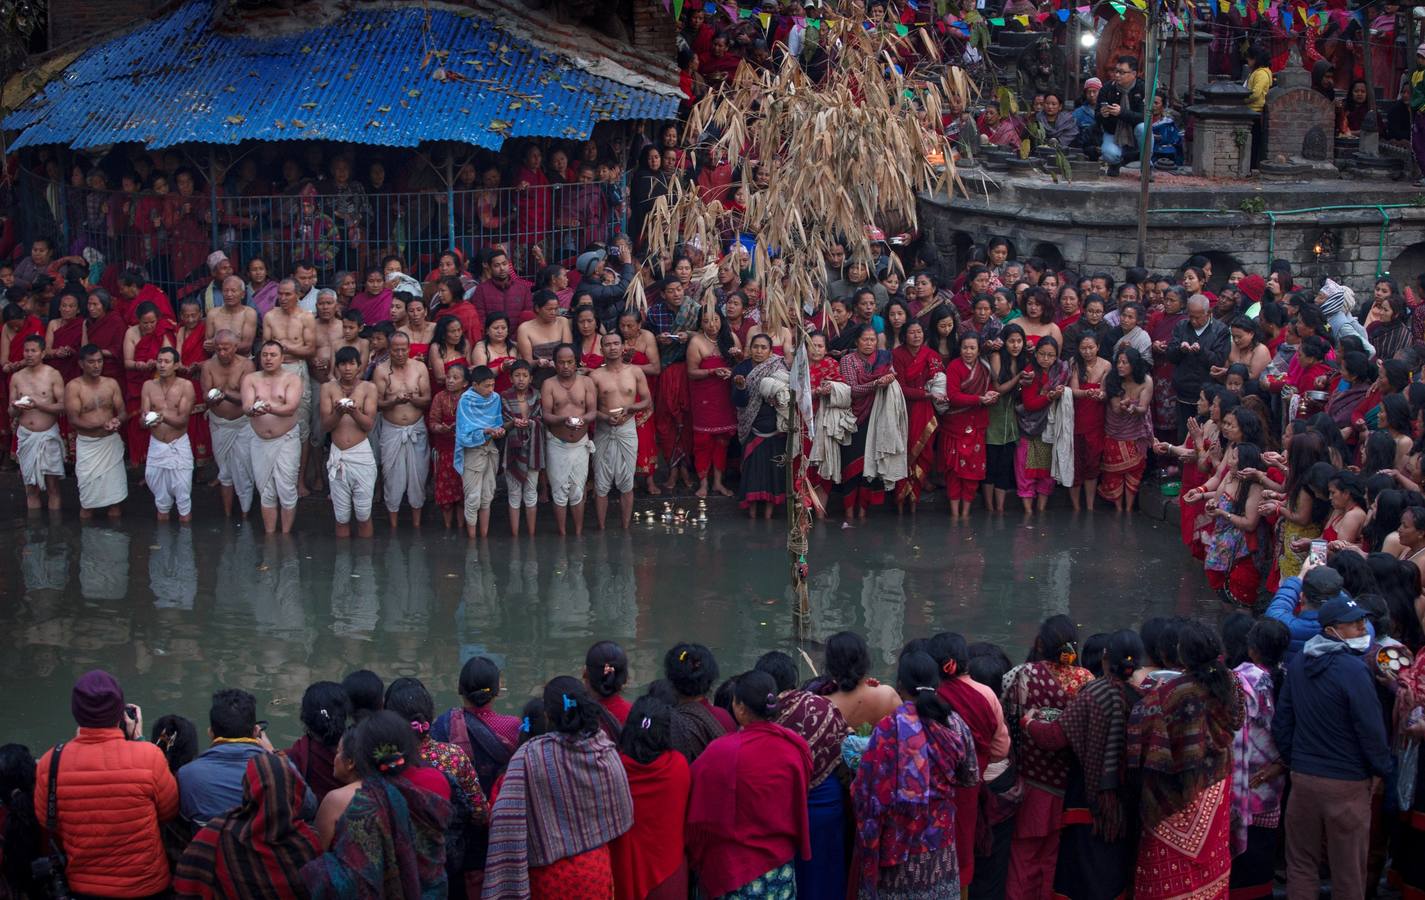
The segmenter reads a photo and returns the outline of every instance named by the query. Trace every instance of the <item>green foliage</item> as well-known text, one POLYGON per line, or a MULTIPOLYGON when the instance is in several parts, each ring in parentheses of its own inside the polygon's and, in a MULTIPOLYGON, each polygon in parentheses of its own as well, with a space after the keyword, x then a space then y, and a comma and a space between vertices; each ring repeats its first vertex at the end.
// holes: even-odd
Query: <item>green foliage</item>
POLYGON ((1248 197, 1241 202, 1240 208, 1243 212, 1253 215, 1263 212, 1266 208, 1266 203, 1264 199, 1260 197, 1248 197))

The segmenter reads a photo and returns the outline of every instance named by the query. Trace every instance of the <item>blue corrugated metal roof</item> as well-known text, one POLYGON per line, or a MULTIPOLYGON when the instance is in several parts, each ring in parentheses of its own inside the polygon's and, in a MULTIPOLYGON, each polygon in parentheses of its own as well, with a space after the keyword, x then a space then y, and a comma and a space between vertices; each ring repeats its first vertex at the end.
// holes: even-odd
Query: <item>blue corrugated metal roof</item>
POLYGON ((275 37, 224 34, 211 30, 212 0, 193 0, 165 17, 84 51, 59 77, 2 122, 0 128, 22 131, 11 149, 52 143, 83 149, 134 141, 155 149, 185 143, 235 144, 247 140, 326 140, 409 148, 426 141, 451 140, 497 150, 506 138, 541 136, 585 139, 599 120, 673 118, 679 101, 672 88, 647 89, 596 75, 466 9, 358 8, 330 25, 275 37), (432 74, 439 65, 459 80, 437 81, 432 74), (422 68, 427 46, 438 53, 422 68), (425 15, 430 19, 429 38, 422 37, 425 15))

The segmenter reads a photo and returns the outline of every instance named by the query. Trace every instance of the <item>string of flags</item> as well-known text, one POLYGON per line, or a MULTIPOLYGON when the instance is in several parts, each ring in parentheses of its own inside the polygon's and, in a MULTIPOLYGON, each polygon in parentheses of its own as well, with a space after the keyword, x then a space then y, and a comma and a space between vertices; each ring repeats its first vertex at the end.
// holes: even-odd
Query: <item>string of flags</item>
MULTIPOLYGON (((1331 22, 1343 28, 1352 18, 1365 27, 1370 25, 1369 10, 1365 7, 1356 10, 1312 8, 1294 0, 1214 0, 1220 14, 1236 13, 1253 23, 1261 17, 1278 21, 1288 34, 1310 26, 1323 27, 1331 22)), ((1065 24, 1074 12, 1088 16, 1092 11, 1092 5, 1070 6, 1066 0, 1053 0, 1057 8, 1041 10, 1037 13, 976 19, 995 27, 1004 27, 1011 21, 1026 28, 1033 22, 1042 24, 1052 17, 1065 24)), ((756 18, 764 29, 770 28, 773 14, 739 7, 731 3, 721 4, 707 0, 701 6, 709 17, 723 11, 732 21, 756 18)), ((799 27, 819 29, 826 25, 832 27, 850 27, 859 23, 827 17, 794 16, 793 21, 799 27)), ((1183 31, 1194 17, 1192 3, 1183 3, 1184 16, 1164 3, 1162 13, 1173 28, 1183 31)), ((943 32, 949 27, 969 37, 972 23, 952 14, 948 14, 934 25, 943 32)), ((1148 0, 1112 0, 1108 5, 1122 18, 1130 6, 1140 12, 1146 12, 1148 0)), ((687 0, 663 0, 665 7, 677 20, 681 20, 687 0)), ((910 24, 894 23, 890 25, 899 36, 907 36, 912 28, 926 27, 926 23, 918 22, 910 24)), ((918 12, 921 4, 916 0, 904 0, 906 8, 918 12)), ((1384 0, 1373 0, 1368 6, 1384 0)), ((1213 0, 1203 4, 1209 8, 1213 0)))

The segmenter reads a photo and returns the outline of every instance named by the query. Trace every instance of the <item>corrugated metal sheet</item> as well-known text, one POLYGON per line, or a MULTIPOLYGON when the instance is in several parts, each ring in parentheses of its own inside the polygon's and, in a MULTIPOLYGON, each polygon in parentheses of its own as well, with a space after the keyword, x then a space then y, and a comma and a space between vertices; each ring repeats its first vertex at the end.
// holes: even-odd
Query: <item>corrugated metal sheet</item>
MULTIPOLYGON (((673 118, 678 102, 676 90, 613 65, 612 74, 628 73, 623 82, 591 73, 566 56, 544 48, 467 8, 356 8, 331 25, 268 38, 211 31, 211 0, 193 0, 165 17, 84 51, 61 75, 0 125, 21 132, 11 149, 56 143, 83 149, 135 141, 156 149, 184 143, 234 144, 247 140, 327 140, 393 147, 413 147, 425 141, 452 140, 497 150, 506 138, 546 136, 585 139, 598 120, 673 118), (441 82, 432 75, 441 66, 453 77, 441 82)), ((605 59, 599 73, 611 72, 605 59)))

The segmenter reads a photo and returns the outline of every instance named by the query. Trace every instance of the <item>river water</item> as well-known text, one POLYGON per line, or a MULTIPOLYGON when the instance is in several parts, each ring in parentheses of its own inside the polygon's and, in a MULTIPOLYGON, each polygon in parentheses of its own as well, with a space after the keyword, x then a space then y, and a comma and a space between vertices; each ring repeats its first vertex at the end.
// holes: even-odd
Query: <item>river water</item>
MULTIPOLYGON (((717 517, 705 528, 639 524, 631 534, 587 532, 582 539, 496 537, 473 546, 428 524, 424 532, 389 534, 382 525, 373 541, 337 541, 314 516, 302 515, 294 536, 267 539, 254 527, 199 521, 189 528, 131 515, 117 528, 45 519, 15 520, 0 529, 0 740, 46 746, 72 732, 68 695, 76 675, 96 666, 115 672, 148 721, 175 711, 206 727, 209 694, 222 686, 252 690, 279 746, 299 737, 298 708, 305 685, 359 668, 423 678, 442 709, 454 703, 459 666, 471 655, 488 653, 506 666, 502 708, 514 712, 549 676, 578 673, 587 647, 597 639, 617 639, 630 654, 632 686, 658 678, 664 650, 681 639, 711 646, 725 675, 745 670, 767 649, 796 650, 788 591, 784 524, 717 517)), ((821 526, 810 544, 812 622, 804 648, 820 664, 816 641, 844 628, 865 633, 885 678, 903 641, 947 629, 1002 644, 1014 660, 1024 655, 1040 619, 1068 612, 1085 633, 1134 625, 1156 614, 1215 616, 1217 605, 1179 541, 1175 522, 1056 510, 1027 524, 1016 514, 954 526, 938 511, 901 519, 885 514, 856 529, 821 526)))

